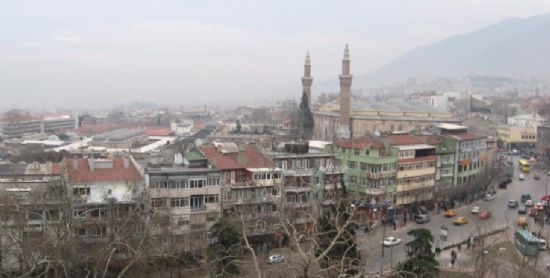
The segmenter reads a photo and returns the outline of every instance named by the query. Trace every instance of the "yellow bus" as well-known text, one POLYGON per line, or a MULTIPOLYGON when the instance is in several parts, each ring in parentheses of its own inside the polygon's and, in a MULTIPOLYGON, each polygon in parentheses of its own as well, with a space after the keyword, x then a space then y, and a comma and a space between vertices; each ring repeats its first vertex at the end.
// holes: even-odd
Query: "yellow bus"
POLYGON ((530 171, 530 164, 528 160, 526 159, 520 159, 519 162, 519 168, 522 172, 529 173, 530 171))

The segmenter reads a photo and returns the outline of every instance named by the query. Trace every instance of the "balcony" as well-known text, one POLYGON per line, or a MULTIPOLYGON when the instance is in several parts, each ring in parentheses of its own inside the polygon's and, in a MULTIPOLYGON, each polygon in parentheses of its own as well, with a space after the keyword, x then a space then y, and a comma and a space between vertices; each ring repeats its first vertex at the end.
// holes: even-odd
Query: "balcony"
POLYGON ((406 170, 402 170, 397 173, 397 177, 399 178, 412 177, 418 176, 431 175, 435 174, 435 167, 425 167, 427 168, 416 169, 406 170))
POLYGON ((397 172, 398 171, 393 170, 392 171, 374 172, 366 172, 366 177, 369 179, 381 179, 389 177, 395 177, 397 172))
POLYGON ((205 212, 207 210, 207 206, 206 205, 203 205, 199 206, 191 206, 191 211, 194 212, 205 212))
POLYGON ((227 203, 238 205, 241 204, 262 203, 266 203, 275 202, 279 201, 280 197, 279 195, 268 195, 264 197, 244 198, 232 199, 227 201, 227 203))
POLYGON ((404 184, 398 184, 397 187, 397 191, 400 192, 405 191, 409 191, 427 188, 432 187, 435 185, 435 180, 427 180, 429 181, 420 182, 416 182, 404 184))
POLYGON ((201 223, 197 224, 191 224, 190 226, 191 230, 203 230, 207 228, 207 224, 205 223, 201 223))

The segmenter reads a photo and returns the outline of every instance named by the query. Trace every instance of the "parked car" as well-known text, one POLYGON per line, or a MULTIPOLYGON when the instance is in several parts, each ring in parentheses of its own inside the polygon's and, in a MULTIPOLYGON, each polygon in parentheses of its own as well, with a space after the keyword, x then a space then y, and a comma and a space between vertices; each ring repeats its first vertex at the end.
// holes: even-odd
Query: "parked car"
POLYGON ((525 205, 527 207, 532 207, 533 206, 533 202, 530 198, 529 200, 526 200, 525 205))
POLYGON ((543 251, 547 249, 547 244, 546 240, 542 239, 539 238, 539 250, 543 251))
POLYGON ((521 227, 526 227, 528 225, 528 221, 526 217, 522 216, 520 216, 517 221, 517 225, 521 227))
POLYGON ((480 212, 480 208, 479 206, 475 206, 469 211, 473 214, 478 214, 480 212))
POLYGON ((540 179, 540 175, 539 174, 535 174, 534 177, 535 180, 539 180, 540 179))
POLYGON ((449 210, 445 211, 444 216, 447 217, 453 217, 457 215, 457 211, 453 209, 447 209, 449 210))
POLYGON ((484 200, 486 201, 490 201, 494 199, 496 197, 492 194, 487 194, 484 196, 484 200))
POLYGON ((417 214, 419 215, 415 215, 415 219, 414 219, 417 224, 422 224, 430 222, 431 219, 430 219, 429 215, 425 214, 417 214))
POLYGON ((402 239, 391 236, 386 238, 383 241, 383 245, 388 247, 390 246, 394 246, 399 244, 400 242, 401 244, 402 239))
POLYGON ((519 204, 516 200, 509 200, 508 204, 508 208, 512 208, 510 209, 516 208, 520 205, 519 204))
POLYGON ((520 207, 518 210, 518 214, 525 214, 527 213, 527 209, 524 207, 520 207))
POLYGON ((286 260, 284 256, 285 255, 279 254, 269 255, 267 263, 270 264, 275 264, 284 262, 286 260))
POLYGON ((491 216, 491 212, 486 210, 482 211, 481 210, 478 214, 478 218, 483 220, 486 219, 490 218, 491 216))
POLYGON ((469 222, 467 218, 465 217, 456 217, 453 221, 454 224, 457 225, 463 225, 468 223, 469 222))
POLYGON ((524 174, 520 174, 518 178, 520 180, 525 180, 525 175, 524 174))
POLYGON ((521 202, 524 203, 528 200, 531 200, 532 198, 530 194, 526 193, 527 194, 522 194, 521 197, 521 202))
POLYGON ((498 185, 498 187, 502 189, 506 189, 508 184, 509 184, 513 181, 512 180, 510 177, 506 177, 502 179, 501 180, 498 185))

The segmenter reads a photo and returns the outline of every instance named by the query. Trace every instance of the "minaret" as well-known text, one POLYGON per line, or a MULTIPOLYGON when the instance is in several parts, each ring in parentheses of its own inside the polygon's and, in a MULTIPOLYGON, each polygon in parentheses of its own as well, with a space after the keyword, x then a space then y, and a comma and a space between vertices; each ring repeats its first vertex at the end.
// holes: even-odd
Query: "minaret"
POLYGON ((352 76, 350 73, 350 65, 349 50, 347 42, 346 44, 342 61, 342 72, 339 77, 340 81, 340 107, 339 112, 340 116, 339 121, 339 128, 338 137, 343 139, 347 139, 351 138, 350 115, 350 98, 351 92, 352 76))
POLYGON ((311 76, 311 67, 309 51, 308 50, 305 59, 304 70, 304 74, 302 78, 303 91, 304 92, 302 93, 307 95, 308 105, 309 109, 312 110, 311 103, 311 88, 313 79, 311 76))

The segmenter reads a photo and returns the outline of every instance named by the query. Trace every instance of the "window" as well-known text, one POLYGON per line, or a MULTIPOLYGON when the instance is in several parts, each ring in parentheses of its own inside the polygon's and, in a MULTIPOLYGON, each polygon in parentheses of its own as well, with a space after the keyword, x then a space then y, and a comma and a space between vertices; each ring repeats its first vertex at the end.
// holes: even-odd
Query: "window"
POLYGON ((366 157, 367 156, 369 156, 370 151, 369 150, 365 150, 366 157))
POLYGON ((207 216, 207 221, 212 222, 217 220, 218 216, 218 214, 216 213, 208 213, 207 216))
POLYGON ((73 217, 76 218, 85 218, 87 216, 87 212, 86 209, 74 209, 73 212, 73 217))
POLYGON ((286 198, 286 202, 289 203, 295 203, 296 201, 296 196, 294 195, 288 195, 286 198))
POLYGON ((207 180, 207 185, 210 186, 214 186, 219 185, 219 179, 213 178, 207 180))
POLYGON ((356 162, 354 161, 348 161, 348 167, 354 169, 356 168, 356 162))
POLYGON ((178 188, 177 184, 175 180, 171 180, 169 181, 168 182, 169 188, 174 189, 178 188))
POLYGON ((360 150, 358 149, 354 149, 354 154, 356 155, 360 155, 360 150))
POLYGON ((177 221, 177 225, 180 226, 185 226, 189 225, 189 219, 178 219, 177 221))
POLYGON ((189 206, 189 198, 172 198, 171 197, 170 202, 172 208, 185 207, 189 206))
POLYGON ((89 228, 86 230, 87 236, 94 237, 102 237, 107 234, 106 229, 106 227, 91 227, 93 228, 89 228))
POLYGON ((206 195, 205 198, 205 203, 218 203, 218 195, 216 194, 212 195, 206 195))
POLYGON ((355 176, 350 176, 350 183, 356 183, 357 181, 357 177, 355 176))
POLYGON ((165 206, 166 202, 167 201, 163 198, 154 198, 152 199, 151 200, 151 206, 154 208, 160 208, 165 206))
POLYGON ((360 165, 361 170, 366 171, 367 169, 368 164, 363 162, 361 162, 360 165))
POLYGON ((74 187, 73 190, 73 195, 75 196, 90 195, 91 191, 89 187, 74 187))

